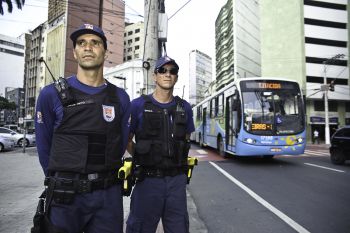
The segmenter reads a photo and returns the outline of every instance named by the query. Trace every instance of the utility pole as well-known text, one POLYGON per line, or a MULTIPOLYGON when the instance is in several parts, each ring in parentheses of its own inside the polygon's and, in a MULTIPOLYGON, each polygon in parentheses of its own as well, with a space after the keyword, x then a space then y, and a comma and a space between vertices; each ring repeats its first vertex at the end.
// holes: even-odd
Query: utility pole
POLYGON ((328 145, 330 144, 330 135, 329 122, 328 95, 329 86, 327 83, 327 65, 331 65, 333 63, 337 60, 344 57, 346 55, 342 54, 337 54, 331 58, 324 61, 323 60, 324 70, 324 85, 321 86, 321 90, 324 91, 324 97, 325 115, 325 144, 328 145))
POLYGON ((144 38, 145 44, 144 53, 144 57, 143 61, 148 63, 148 67, 144 71, 144 76, 145 94, 152 93, 155 88, 155 85, 152 77, 153 73, 153 69, 155 65, 155 63, 159 56, 160 52, 159 52, 158 29, 158 24, 159 4, 159 0, 144 0, 144 14, 145 18, 144 25, 144 31, 145 33, 144 38))

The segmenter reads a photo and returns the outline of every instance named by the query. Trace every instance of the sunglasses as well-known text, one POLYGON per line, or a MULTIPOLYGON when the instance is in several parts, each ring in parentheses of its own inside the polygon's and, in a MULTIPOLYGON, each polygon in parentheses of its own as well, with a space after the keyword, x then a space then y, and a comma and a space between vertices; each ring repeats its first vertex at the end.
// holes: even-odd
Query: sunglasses
POLYGON ((173 75, 177 75, 178 73, 178 69, 176 68, 167 69, 163 67, 158 68, 156 71, 158 72, 156 73, 163 74, 164 74, 168 72, 168 70, 170 74, 173 75))

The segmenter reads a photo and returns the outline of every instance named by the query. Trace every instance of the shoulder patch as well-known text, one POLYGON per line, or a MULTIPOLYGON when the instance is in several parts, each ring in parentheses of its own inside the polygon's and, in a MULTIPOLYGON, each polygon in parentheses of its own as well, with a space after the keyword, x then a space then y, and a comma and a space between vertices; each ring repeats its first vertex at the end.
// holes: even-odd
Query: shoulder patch
POLYGON ((41 124, 42 123, 43 123, 42 113, 39 111, 38 110, 36 116, 37 114, 37 123, 41 124))

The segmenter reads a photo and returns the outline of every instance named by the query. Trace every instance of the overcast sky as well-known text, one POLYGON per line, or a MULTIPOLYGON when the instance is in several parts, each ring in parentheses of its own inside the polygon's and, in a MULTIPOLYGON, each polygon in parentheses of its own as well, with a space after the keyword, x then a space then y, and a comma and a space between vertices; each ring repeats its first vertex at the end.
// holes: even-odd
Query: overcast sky
MULTIPOLYGON (((213 58, 213 62, 215 59, 215 21, 221 8, 226 2, 226 0, 165 0, 165 9, 169 18, 168 29, 167 51, 168 55, 176 60, 180 67, 179 80, 176 88, 181 91, 183 85, 188 86, 188 72, 189 52, 195 49, 197 49, 213 58), (177 10, 184 6, 180 11, 177 10)), ((1 34, 16 37, 29 30, 35 29, 39 24, 45 22, 47 19, 48 0, 26 0, 25 5, 22 10, 14 9, 12 14, 7 13, 7 8, 4 15, 0 17, 1 34)), ((144 15, 144 1, 140 0, 126 0, 126 18, 133 22, 144 21, 143 17, 138 17, 134 15, 144 15)), ((6 8, 7 6, 4 2, 3 5, 6 8)), ((215 67, 212 68, 214 73, 215 67)), ((180 94, 178 91, 176 94, 180 94)))

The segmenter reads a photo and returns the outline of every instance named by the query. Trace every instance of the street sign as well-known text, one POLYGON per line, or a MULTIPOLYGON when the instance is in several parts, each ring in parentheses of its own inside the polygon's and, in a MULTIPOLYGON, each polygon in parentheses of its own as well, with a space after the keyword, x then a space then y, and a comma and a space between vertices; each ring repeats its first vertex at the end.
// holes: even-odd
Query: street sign
POLYGON ((23 124, 24 122, 23 118, 21 116, 19 119, 18 117, 18 122, 19 124, 23 124))

